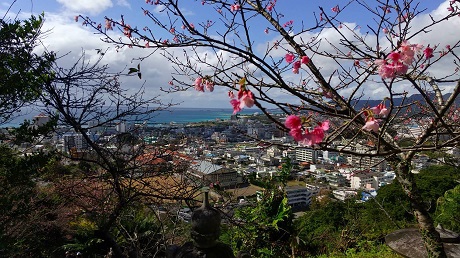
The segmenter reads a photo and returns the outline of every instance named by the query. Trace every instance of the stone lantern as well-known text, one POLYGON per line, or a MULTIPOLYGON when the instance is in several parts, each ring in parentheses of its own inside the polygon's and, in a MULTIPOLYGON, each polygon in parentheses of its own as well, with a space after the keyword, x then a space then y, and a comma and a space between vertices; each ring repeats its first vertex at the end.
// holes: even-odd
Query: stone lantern
POLYGON ((167 257, 174 258, 193 258, 197 257, 216 258, 233 258, 235 257, 231 248, 227 245, 219 242, 221 218, 220 212, 209 205, 209 187, 204 187, 202 190, 204 193, 203 205, 199 208, 195 209, 192 214, 191 225, 192 225, 191 234, 192 242, 188 242, 180 247, 174 246, 169 249, 167 257))

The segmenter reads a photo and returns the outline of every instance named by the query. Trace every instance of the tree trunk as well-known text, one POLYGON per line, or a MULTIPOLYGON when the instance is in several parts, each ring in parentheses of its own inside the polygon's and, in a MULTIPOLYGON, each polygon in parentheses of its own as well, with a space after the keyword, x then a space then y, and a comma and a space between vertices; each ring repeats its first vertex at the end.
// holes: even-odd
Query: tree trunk
POLYGON ((432 219, 426 207, 417 188, 414 176, 411 172, 409 164, 411 159, 407 160, 400 159, 392 162, 394 166, 397 179, 402 186, 404 191, 409 198, 413 211, 418 223, 423 242, 429 257, 443 258, 447 257, 439 234, 436 230, 432 219))

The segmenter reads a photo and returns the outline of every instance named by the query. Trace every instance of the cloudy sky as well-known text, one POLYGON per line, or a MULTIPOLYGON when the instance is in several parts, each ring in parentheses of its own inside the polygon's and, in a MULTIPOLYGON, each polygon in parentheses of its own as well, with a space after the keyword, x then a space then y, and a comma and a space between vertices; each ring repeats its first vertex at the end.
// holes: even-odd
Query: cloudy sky
MULTIPOLYGON (((117 19, 122 15, 132 24, 140 28, 149 25, 149 20, 145 19, 141 7, 150 8, 152 12, 159 11, 158 6, 146 5, 144 0, 36 0, 17 0, 11 8, 8 16, 17 15, 23 17, 45 13, 45 19, 44 30, 49 32, 42 42, 46 48, 62 54, 69 54, 62 62, 62 66, 68 65, 84 50, 90 58, 97 58, 97 48, 107 51, 103 62, 107 62, 114 71, 119 71, 134 66, 139 62, 135 58, 148 54, 148 49, 123 49, 117 52, 113 45, 109 45, 101 41, 101 35, 95 33, 94 29, 82 26, 81 21, 75 22, 74 17, 78 15, 88 16, 97 21, 103 22, 105 16, 117 19)), ((124 87, 135 89, 144 83, 150 95, 162 94, 159 89, 169 87, 168 83, 171 79, 172 66, 159 55, 155 53, 142 62, 143 81, 133 77, 125 82, 124 87)), ((325 10, 329 10, 337 4, 344 4, 349 1, 339 0, 335 1, 291 0, 287 1, 279 0, 277 4, 280 12, 288 16, 299 26, 303 20, 305 25, 314 21, 314 13, 318 14, 318 6, 322 4, 325 10)), ((172 94, 161 96, 166 101, 181 102, 182 107, 228 107, 228 99, 225 89, 217 89, 212 93, 202 93, 191 91, 172 94)), ((441 27, 435 28, 435 32, 426 34, 422 37, 416 38, 417 43, 445 46, 451 42, 460 38, 460 19, 450 20, 441 27)), ((448 1, 431 0, 421 2, 419 10, 427 9, 417 19, 417 26, 421 26, 430 20, 430 15, 437 17, 447 14, 448 1)), ((201 1, 184 0, 183 10, 192 20, 217 19, 216 15, 201 6, 201 1)), ((350 24, 354 24, 366 28, 366 23, 371 22, 372 17, 364 12, 349 8, 341 16, 342 21, 350 24)), ((262 27, 259 34, 253 35, 257 45, 262 46, 277 39, 275 34, 265 34, 262 27)), ((4 14, 14 1, 0 1, 0 13, 4 14)), ((378 85, 371 85, 368 89, 370 95, 378 96, 381 90, 378 85)), ((289 96, 280 96, 284 101, 288 100, 289 96)), ((331 34, 329 39, 333 41, 335 35, 331 34)), ((327 67, 327 60, 321 65, 327 67)), ((442 72, 442 66, 438 66, 439 71, 442 72)), ((328 37, 326 32, 323 37, 328 37)))

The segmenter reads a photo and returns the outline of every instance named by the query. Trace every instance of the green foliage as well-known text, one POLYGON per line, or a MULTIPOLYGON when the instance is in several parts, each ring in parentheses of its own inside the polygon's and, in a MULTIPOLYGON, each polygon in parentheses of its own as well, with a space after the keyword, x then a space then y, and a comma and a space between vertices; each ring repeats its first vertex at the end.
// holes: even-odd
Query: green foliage
POLYGON ((65 234, 65 212, 62 208, 63 201, 61 197, 55 194, 51 186, 47 186, 43 181, 39 180, 39 172, 49 159, 48 155, 39 153, 32 155, 21 157, 14 151, 8 147, 1 145, 0 150, 0 192, 0 256, 5 257, 49 257, 58 254, 58 248, 63 242, 65 234))
POLYGON ((31 143, 36 139, 41 136, 48 136, 53 130, 56 127, 58 118, 55 116, 50 119, 50 121, 43 125, 36 127, 30 120, 26 120, 17 128, 13 129, 14 140, 14 144, 18 144, 26 142, 31 143))
POLYGON ((449 166, 431 166, 427 168, 422 170, 416 177, 417 185, 421 193, 423 199, 428 203, 430 208, 429 211, 434 214, 436 207, 436 203, 439 197, 442 197, 446 191, 455 187, 459 183, 455 182, 460 178, 460 169, 449 166))
POLYGON ((40 95, 43 84, 52 78, 51 68, 55 58, 55 53, 47 53, 40 55, 33 52, 41 34, 41 27, 45 16, 41 15, 37 17, 33 16, 30 19, 9 21, 0 19, 0 117, 1 121, 5 121, 11 118, 19 108, 28 102, 34 101, 40 95))
POLYGON ((293 214, 283 189, 292 168, 291 162, 287 159, 278 175, 272 178, 266 178, 257 181, 266 188, 259 196, 259 200, 255 205, 242 208, 236 210, 235 215, 238 225, 234 225, 226 229, 223 237, 227 242, 233 246, 234 251, 243 250, 249 252, 255 257, 270 257, 279 256, 284 257, 290 254, 293 232, 293 214))
POLYGON ((438 199, 438 203, 435 220, 436 222, 441 224, 445 228, 452 230, 456 232, 460 232, 460 185, 458 185, 452 189, 445 192, 444 196, 438 199))
MULTIPOLYGON (((154 257, 155 255, 164 254, 165 243, 163 241, 162 228, 155 213, 143 207, 140 207, 127 210, 120 216, 116 226, 112 228, 109 232, 113 239, 127 257, 154 257)), ((72 239, 61 248, 72 253, 79 252, 85 254, 103 256, 110 252, 111 244, 99 236, 99 229, 98 222, 93 220, 90 216, 82 214, 69 224, 70 228, 73 230, 72 239)))
POLYGON ((345 253, 340 253, 334 252, 334 253, 316 256, 316 258, 374 258, 395 258, 400 256, 390 249, 386 244, 373 241, 367 241, 365 240, 357 244, 358 248, 352 248, 348 249, 345 253))

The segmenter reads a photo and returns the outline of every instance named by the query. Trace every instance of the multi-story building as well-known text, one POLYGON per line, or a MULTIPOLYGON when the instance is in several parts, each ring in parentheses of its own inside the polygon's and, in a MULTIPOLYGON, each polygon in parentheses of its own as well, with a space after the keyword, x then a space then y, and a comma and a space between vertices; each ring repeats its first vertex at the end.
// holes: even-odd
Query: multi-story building
POLYGON ((333 173, 329 173, 325 174, 326 179, 331 186, 339 187, 346 186, 348 183, 348 181, 345 176, 338 172, 331 172, 333 173))
POLYGON ((295 152, 296 159, 297 161, 302 162, 308 162, 315 163, 317 158, 317 151, 313 149, 302 147, 298 147, 300 148, 296 148, 296 154, 295 152))
POLYGON ((352 198, 356 196, 357 196, 357 192, 352 190, 348 190, 341 189, 337 190, 333 190, 333 192, 332 192, 334 197, 339 200, 344 201, 347 199, 352 198))
POLYGON ((66 152, 70 152, 70 150, 74 149, 78 151, 84 150, 88 149, 89 146, 82 134, 78 133, 73 133, 71 134, 67 134, 63 135, 63 143, 64 151, 66 152))
POLYGON ((377 189, 378 187, 374 179, 375 173, 366 171, 360 171, 362 172, 357 172, 352 175, 350 180, 350 184, 351 188, 356 189, 366 189, 370 190, 373 189, 377 189))
POLYGON ((317 195, 319 192, 319 187, 311 185, 306 184, 306 186, 293 186, 287 187, 285 188, 286 194, 288 200, 288 204, 292 206, 309 206, 313 197, 317 195))
POLYGON ((389 171, 383 172, 369 172, 364 171, 355 173, 351 177, 350 182, 351 188, 356 189, 378 190, 380 187, 390 183, 394 180, 395 176, 394 172, 389 171))

